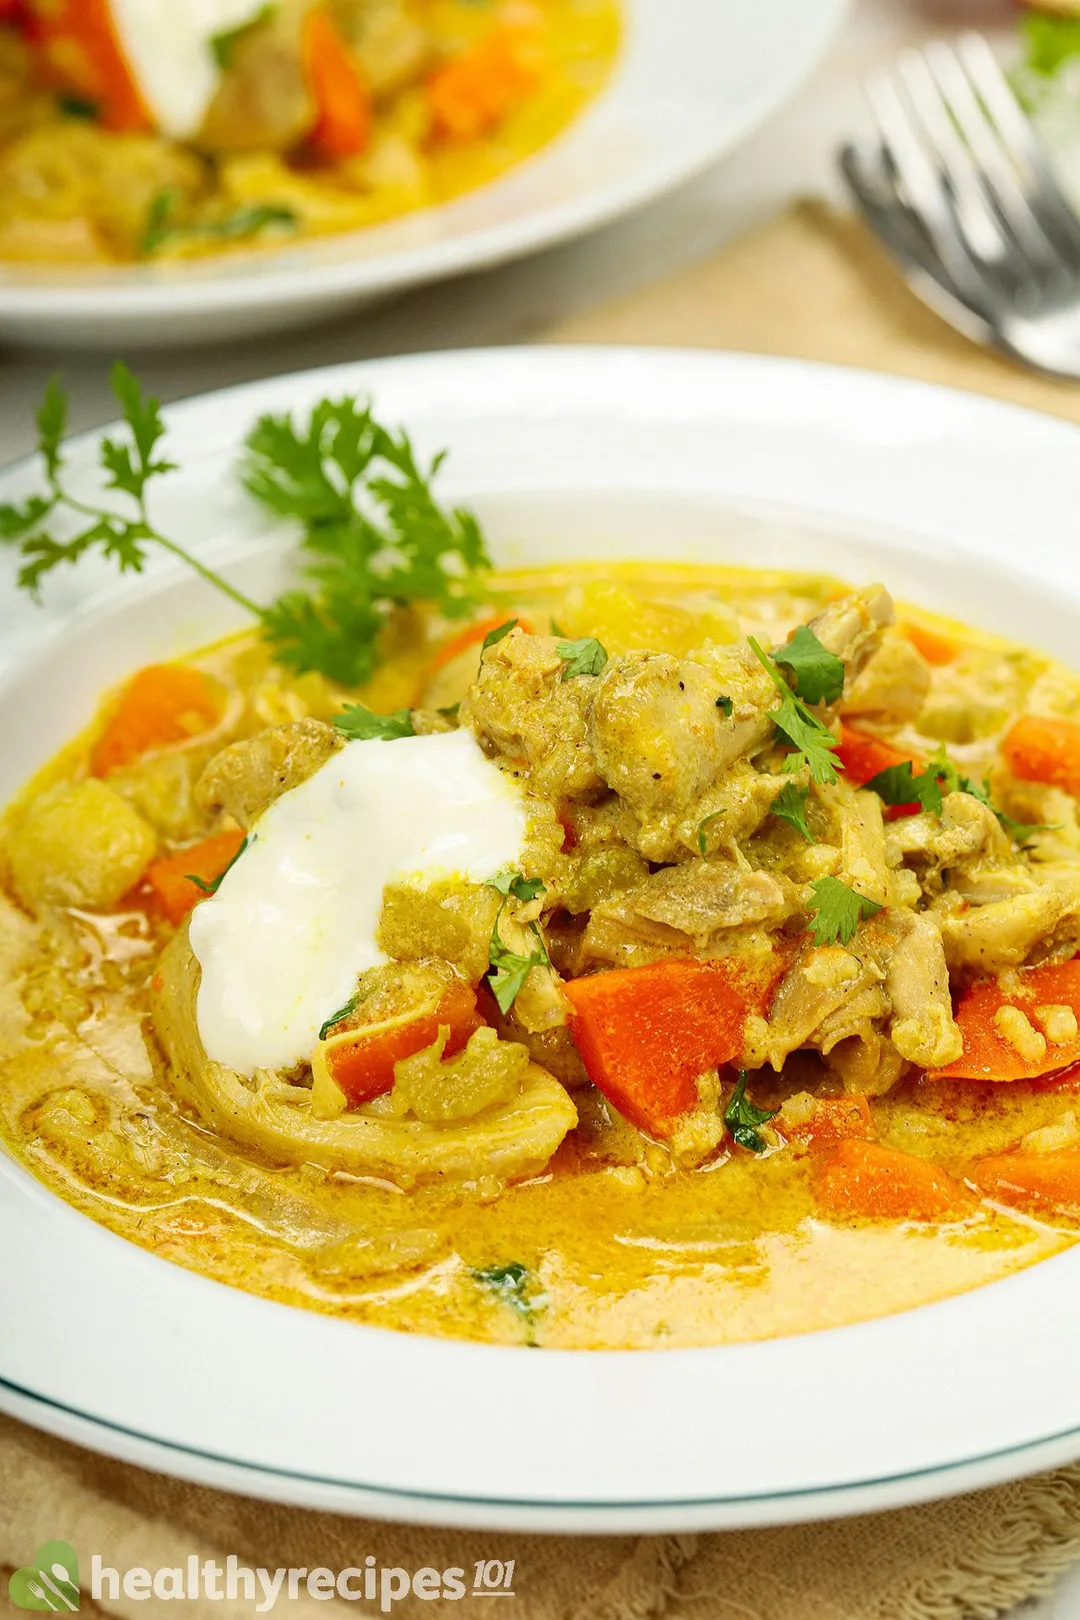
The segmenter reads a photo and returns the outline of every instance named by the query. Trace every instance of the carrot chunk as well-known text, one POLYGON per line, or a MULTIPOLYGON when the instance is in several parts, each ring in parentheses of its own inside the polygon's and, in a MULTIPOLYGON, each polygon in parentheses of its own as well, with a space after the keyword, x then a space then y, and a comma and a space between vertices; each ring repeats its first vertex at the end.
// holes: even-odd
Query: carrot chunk
POLYGON ((764 1009, 776 980, 756 980, 740 961, 675 958, 640 967, 603 972, 569 982, 563 990, 571 1005, 570 1028, 590 1080, 633 1124, 659 1138, 670 1137, 679 1118, 697 1106, 696 1076, 737 1058, 742 1051, 747 1015, 764 1009))
POLYGON ((239 852, 245 839, 241 831, 228 831, 210 837, 177 853, 155 860, 147 869, 144 880, 150 887, 158 910, 172 924, 178 926, 205 892, 191 878, 198 878, 205 884, 210 884, 220 877, 239 852))
POLYGON ((876 1134, 867 1098, 862 1095, 853 1094, 834 1098, 815 1098, 812 1112, 806 1120, 793 1124, 785 1120, 783 1110, 775 1122, 786 1139, 805 1142, 816 1148, 831 1147, 840 1142, 851 1139, 872 1140, 876 1134))
POLYGON ((498 127, 512 110, 535 90, 542 76, 543 52, 534 27, 506 23, 493 29, 486 37, 452 58, 429 79, 426 91, 436 133, 455 140, 472 140, 498 127))
POLYGON ((449 1027, 450 1036, 442 1056, 451 1057, 466 1045, 470 1036, 484 1022, 477 1010, 475 990, 464 982, 456 980, 448 986, 437 1005, 378 1026, 343 1031, 320 1042, 316 1059, 347 1099, 347 1107, 356 1107, 390 1091, 394 1083, 394 1064, 434 1044, 441 1026, 449 1027))
POLYGON ((31 8, 33 38, 40 47, 46 78, 58 88, 77 94, 96 106, 102 126, 113 131, 141 131, 153 128, 153 119, 126 58, 114 22, 111 0, 33 0, 31 8))
POLYGON ((368 86, 354 53, 350 51, 325 7, 320 5, 313 8, 303 20, 302 51, 305 75, 316 105, 317 118, 308 140, 315 151, 327 161, 337 161, 361 154, 370 143, 373 125, 372 103, 368 86))
POLYGON ((1019 1152, 986 1158, 974 1167, 971 1178, 987 1195, 1005 1203, 1035 1206, 1070 1213, 1080 1213, 1080 1150, 1069 1148, 1047 1153, 1019 1152))
POLYGON ((179 742, 214 726, 220 718, 221 705, 208 680, 200 672, 177 665, 152 665, 142 669, 127 685, 116 708, 91 753, 91 771, 99 777, 130 763, 145 752, 179 742))
MULTIPOLYGON (((910 754, 896 748, 883 739, 843 722, 840 742, 835 749, 845 776, 852 786, 861 787, 882 771, 899 764, 910 762, 916 768, 910 754)), ((918 802, 888 807, 885 812, 886 819, 890 820, 918 813, 922 807, 918 802)))
POLYGON ((1016 1008, 1027 1019, 1036 1035, 1041 1034, 1039 1009, 1063 1007, 1072 1009, 1080 1024, 1080 957, 1067 962, 1048 964, 1019 972, 1016 977, 1017 989, 1005 992, 997 979, 976 981, 961 997, 954 1016, 965 1041, 961 1057, 931 1078, 961 1078, 1003 1082, 1036 1078, 1073 1065, 1080 1057, 1080 1035, 1058 1041, 1043 1038, 1041 1054, 1026 1055, 1010 1037, 1009 1020, 996 1017, 1004 1007, 1016 1008))
POLYGON ((822 1166, 814 1186, 818 1203, 827 1212, 834 1215, 922 1221, 942 1220, 963 1213, 973 1203, 970 1195, 962 1185, 929 1161, 869 1141, 852 1139, 840 1143, 822 1166))
POLYGON ((935 666, 944 666, 954 661, 958 653, 957 644, 952 640, 921 625, 905 622, 900 627, 905 637, 927 662, 935 666))
POLYGON ((1063 719, 1026 715, 1016 721, 1000 745, 1003 758, 1014 775, 1022 779, 1057 786, 1076 796, 1080 796, 1080 724, 1063 719))

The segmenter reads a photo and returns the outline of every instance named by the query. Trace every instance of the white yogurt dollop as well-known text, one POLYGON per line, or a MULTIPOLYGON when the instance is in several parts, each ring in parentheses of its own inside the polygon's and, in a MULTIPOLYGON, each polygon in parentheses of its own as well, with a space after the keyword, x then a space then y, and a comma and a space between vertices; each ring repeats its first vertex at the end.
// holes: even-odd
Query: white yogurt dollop
POLYGON ((470 733, 462 730, 425 737, 349 742, 304 783, 281 796, 259 817, 251 840, 214 895, 197 905, 190 920, 190 943, 203 972, 196 1006, 199 1032, 209 1058, 250 1076, 257 1068, 286 1069, 312 1056, 321 1024, 352 995, 359 972, 387 960, 376 939, 385 885, 394 878, 427 881, 454 876, 480 882, 519 864, 526 827, 525 800, 516 783, 486 758, 470 733))

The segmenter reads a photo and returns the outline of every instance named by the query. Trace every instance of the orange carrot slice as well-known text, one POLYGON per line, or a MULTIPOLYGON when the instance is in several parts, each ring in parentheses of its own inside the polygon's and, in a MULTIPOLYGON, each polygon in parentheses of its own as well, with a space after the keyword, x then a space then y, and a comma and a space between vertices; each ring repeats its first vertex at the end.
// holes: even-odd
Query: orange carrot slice
POLYGON ((1022 779, 1060 787, 1074 796, 1080 796, 1080 724, 1062 719, 1028 715, 1017 720, 1005 737, 1001 745, 1002 756, 1013 774, 1022 779))
POLYGON ((210 837, 197 844, 152 862, 146 871, 144 880, 151 889, 158 911, 173 925, 178 926, 205 893, 192 878, 198 878, 206 885, 218 880, 240 851, 244 841, 243 832, 227 831, 210 837))
POLYGON ((815 1193, 820 1207, 832 1215, 920 1221, 944 1220, 964 1213, 974 1203, 968 1190, 931 1162, 869 1141, 851 1139, 841 1143, 827 1159, 816 1176, 815 1193))
POLYGON ((339 161, 362 153, 370 142, 373 125, 372 103, 368 86, 354 53, 350 51, 325 7, 314 6, 303 21, 302 48, 305 75, 316 104, 318 118, 309 136, 310 144, 320 156, 330 162, 339 161))
POLYGON ((179 665, 149 665, 134 676, 123 691, 118 705, 91 751, 91 771, 99 777, 131 763, 142 754, 180 742, 214 726, 220 718, 221 704, 208 679, 199 672, 179 665))
POLYGON ((1018 990, 1005 992, 996 979, 976 981, 961 997, 954 1016, 964 1038, 963 1056, 930 1078, 962 1078, 1002 1082, 1036 1078, 1073 1065, 1080 1057, 1080 1036, 1060 1042, 1046 1041, 1044 1055, 1025 1059, 995 1023, 995 1016, 1003 1006, 1015 1006, 1026 1015, 1036 1030, 1039 1026, 1034 1010, 1043 1006, 1065 1006, 1072 1009, 1080 1024, 1080 957, 1067 962, 1046 964, 1017 974, 1018 990))

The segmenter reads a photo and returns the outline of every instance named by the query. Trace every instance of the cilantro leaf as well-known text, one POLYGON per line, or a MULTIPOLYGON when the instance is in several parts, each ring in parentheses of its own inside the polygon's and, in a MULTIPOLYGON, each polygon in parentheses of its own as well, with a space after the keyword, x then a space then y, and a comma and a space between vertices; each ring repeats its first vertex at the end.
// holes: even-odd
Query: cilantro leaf
POLYGON ((709 825, 725 815, 726 811, 721 809, 704 817, 698 825, 696 837, 699 850, 703 858, 707 855, 707 829, 709 825))
POLYGON ((539 878, 527 879, 517 872, 503 871, 487 881, 487 885, 494 888, 505 897, 512 896, 522 902, 529 902, 545 892, 546 886, 539 878))
POLYGON ((763 1110, 756 1107, 746 1096, 747 1072, 740 1069, 735 1087, 724 1111, 724 1123, 734 1142, 754 1153, 762 1153, 768 1144, 756 1128, 776 1116, 777 1110, 763 1110))
POLYGON ((730 696, 722 695, 715 700, 715 706, 721 710, 726 718, 731 718, 733 711, 733 701, 730 696))
POLYGON ((917 775, 910 760, 887 768, 868 781, 865 786, 879 795, 888 805, 919 803, 924 811, 940 815, 945 793, 962 792, 970 795, 991 810, 1008 836, 1022 846, 1037 832, 1053 830, 1051 824, 1025 824, 1016 820, 993 804, 988 781, 978 782, 962 773, 953 761, 949 760, 943 743, 923 771, 917 775))
POLYGON ((809 795, 809 787, 800 788, 794 783, 788 783, 774 800, 771 806, 771 813, 789 823, 809 842, 815 842, 806 822, 806 808, 809 795))
POLYGON ((359 997, 354 994, 350 999, 326 1019, 320 1027, 318 1037, 319 1041, 325 1041, 333 1027, 351 1015, 356 1009, 359 1003, 359 997))
POLYGON ((38 451, 44 463, 47 477, 52 484, 57 477, 62 463, 61 452, 62 441, 67 431, 69 408, 68 397, 57 376, 53 375, 48 382, 36 416, 38 439, 38 451))
POLYGON ((203 239, 213 241, 240 241, 254 236, 271 227, 295 228, 300 221, 294 209, 284 204, 270 202, 245 205, 223 216, 189 221, 177 220, 176 208, 182 200, 181 192, 173 188, 158 193, 152 200, 147 215, 145 228, 139 246, 143 257, 151 256, 164 245, 177 239, 203 239))
POLYGON ((220 873, 213 879, 208 882, 196 875, 191 873, 185 874, 187 880, 191 882, 206 896, 212 896, 216 894, 222 882, 251 841, 246 835, 241 844, 220 873))
POLYGON ((273 0, 268 0, 254 15, 244 22, 233 28, 221 31, 211 36, 208 43, 211 54, 217 66, 226 72, 233 64, 237 45, 254 30, 273 18, 279 7, 273 0))
POLYGON ((567 664, 562 673, 563 680, 585 675, 594 676, 602 672, 608 661, 607 651, 594 636, 560 642, 556 648, 557 656, 567 664))
MULTIPOLYGON (((527 926, 537 942, 537 948, 527 955, 511 951, 502 940, 499 927, 506 900, 505 895, 496 917, 489 943, 489 968, 488 981, 501 1012, 507 1015, 533 967, 548 965, 549 957, 537 924, 532 922, 527 926)), ((507 893, 513 890, 514 874, 511 878, 507 893)), ((517 879, 527 887, 531 886, 529 880, 517 879)))
POLYGON ((347 399, 318 403, 303 429, 287 416, 263 416, 248 437, 240 475, 247 490, 269 511, 302 524, 302 567, 310 590, 292 593, 263 614, 264 632, 277 659, 298 672, 316 668, 347 684, 360 684, 373 670, 377 635, 396 606, 424 600, 450 619, 468 614, 482 597, 482 572, 491 566, 477 519, 465 510, 446 511, 436 503, 431 486, 443 458, 438 455, 425 470, 419 467, 408 435, 391 433, 375 420, 369 406, 347 399))
POLYGON ((811 882, 813 900, 808 909, 811 915, 810 932, 816 945, 845 944, 853 937, 860 922, 882 910, 882 906, 863 896, 834 877, 828 876, 811 882))
POLYGON ((486 1289, 501 1303, 507 1306, 523 1319, 526 1327, 528 1344, 534 1344, 535 1316, 547 1305, 547 1295, 535 1288, 529 1270, 520 1263, 513 1262, 505 1265, 474 1269, 472 1275, 476 1282, 486 1289))
POLYGON ((98 121, 101 111, 100 103, 90 98, 72 94, 59 94, 56 99, 58 110, 65 117, 86 122, 98 121))
POLYGON ((937 773, 931 768, 916 775, 911 761, 904 761, 882 770, 864 784, 865 788, 876 793, 887 805, 894 806, 918 803, 924 811, 940 815, 942 804, 942 792, 937 773))
POLYGON ((776 730, 797 752, 784 769, 798 770, 804 762, 809 769, 812 780, 819 785, 831 784, 838 779, 839 762, 835 753, 836 741, 829 729, 790 688, 779 671, 774 660, 765 653, 755 637, 749 637, 749 645, 780 694, 781 702, 776 710, 769 713, 776 730))
POLYGON ((481 659, 484 652, 504 639, 519 623, 518 618, 512 618, 489 631, 484 637, 481 644, 481 659))
POLYGON ((348 704, 332 721, 334 728, 347 740, 395 740, 415 735, 410 710, 404 709, 385 714, 378 714, 359 704, 348 704))
POLYGON ((785 645, 773 651, 774 662, 792 671, 795 691, 807 703, 835 703, 842 694, 845 676, 844 662, 824 646, 808 626, 800 625, 785 645))

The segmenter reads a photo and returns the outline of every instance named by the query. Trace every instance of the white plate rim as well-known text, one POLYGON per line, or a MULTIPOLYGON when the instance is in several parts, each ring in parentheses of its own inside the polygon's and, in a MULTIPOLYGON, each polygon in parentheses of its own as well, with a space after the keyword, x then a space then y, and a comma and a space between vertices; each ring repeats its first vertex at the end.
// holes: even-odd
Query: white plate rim
MULTIPOLYGON (((621 441, 638 419, 650 431, 669 413, 681 433, 696 412, 714 426, 770 437, 769 412, 787 414, 802 433, 818 423, 823 454, 833 427, 849 436, 836 454, 907 458, 939 448, 947 466, 964 454, 982 471, 979 514, 989 521, 974 537, 973 554, 990 558, 1008 544, 1007 526, 995 532, 990 509, 1021 463, 1028 467, 1034 522, 1058 514, 1053 544, 1028 546, 1029 573, 1076 607, 1080 586, 1068 566, 1080 525, 1067 503, 1080 465, 1080 430, 1034 413, 917 383, 798 362, 692 352, 549 348, 432 356, 346 367, 226 391, 172 410, 173 427, 192 430, 206 411, 247 420, 257 405, 338 390, 347 383, 389 398, 411 424, 406 398, 428 419, 456 404, 459 420, 474 409, 480 422, 513 406, 532 424, 579 434, 581 424, 552 423, 552 405, 573 398, 566 414, 615 413, 621 441)), ((507 1394, 530 1367, 568 1365, 597 1401, 611 1404, 606 1421, 625 1416, 636 1364, 670 1362, 673 1376, 660 1382, 704 1389, 747 1370, 769 1383, 780 1365, 797 1389, 811 1387, 815 1368, 846 1366, 849 1355, 902 1363, 914 1344, 970 1369, 975 1348, 995 1341, 1009 1360, 1009 1387, 1024 1386, 1029 1402, 1073 1364, 1080 1335, 1080 1306, 1069 1307, 1080 1270, 1080 1250, 1075 1250, 968 1295, 865 1324, 764 1344, 695 1351, 596 1352, 581 1354, 464 1347, 482 1388, 507 1394), (1034 1319, 1042 1324, 1036 1347, 1028 1328, 1034 1319)), ((339 1486, 311 1484, 310 1505, 338 1505, 351 1496, 354 1511, 397 1517, 552 1528, 685 1528, 768 1522, 886 1506, 1019 1473, 1080 1454, 1080 1391, 1056 1423, 1032 1415, 992 1432, 1009 1443, 958 1451, 955 1435, 922 1436, 923 1465, 884 1474, 871 1468, 776 1492, 748 1482, 732 1494, 645 1493, 636 1487, 569 1500, 565 1490, 505 1495, 436 1489, 410 1500, 401 1478, 368 1488, 354 1475, 339 1486)), ((321 1324, 317 1336, 326 1346, 343 1326, 352 1342, 394 1339, 394 1363, 420 1366, 431 1357, 461 1366, 461 1348, 351 1327, 254 1299, 156 1261, 61 1204, 8 1160, 0 1163, 0 1225, 18 1222, 24 1252, 35 1228, 48 1229, 60 1252, 93 1255, 87 1276, 113 1272, 120 1302, 133 1285, 218 1321, 247 1318, 290 1339, 297 1322, 321 1324)), ((108 1449, 122 1449, 103 1409, 66 1425, 41 1403, 56 1402, 26 1345, 0 1345, 0 1407, 108 1449)), ((41 1313, 36 1350, 50 1334, 62 1341, 63 1325, 20 1252, 0 1279, 0 1316, 25 1322, 31 1300, 41 1313)), ((265 1458, 212 1467, 203 1456, 190 1474, 274 1496, 301 1488, 265 1458)), ((950 1400, 969 1403, 965 1423, 1000 1418, 989 1383, 983 1385, 984 1413, 975 1414, 969 1389, 949 1389, 950 1400)), ((159 1423, 158 1449, 139 1457, 170 1472, 186 1471, 159 1423)), ((962 513, 934 509, 928 537, 966 523, 962 513)), ((26 465, 4 473, 0 484, 16 488, 26 465)), ((937 1403, 932 1418, 949 1427, 949 1406, 937 1403)), ((73 457, 97 442, 93 433, 74 443, 73 457)), ((672 1392, 657 1388, 658 1414, 672 1392)), ((789 1428, 785 1448, 800 1444, 789 1428)), ((127 590, 104 592, 120 602, 127 590)), ((158 572, 158 588, 173 576, 158 572)))

